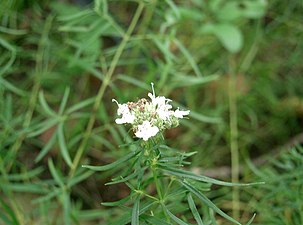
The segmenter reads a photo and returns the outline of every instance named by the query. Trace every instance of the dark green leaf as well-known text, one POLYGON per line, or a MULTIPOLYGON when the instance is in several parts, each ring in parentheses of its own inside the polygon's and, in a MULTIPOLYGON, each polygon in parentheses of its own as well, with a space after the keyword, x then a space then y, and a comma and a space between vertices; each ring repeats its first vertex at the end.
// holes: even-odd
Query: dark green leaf
POLYGON ((141 196, 139 194, 136 198, 132 211, 132 216, 131 225, 139 225, 139 216, 140 204, 140 200, 141 196))
POLYGON ((70 91, 70 88, 68 87, 66 87, 63 97, 63 98, 60 105, 59 110, 59 114, 62 115, 64 110, 66 106, 70 91))
POLYGON ((188 225, 190 224, 186 223, 177 217, 169 211, 165 205, 162 205, 163 208, 168 216, 178 224, 181 225, 188 225))
POLYGON ((105 202, 101 203, 102 205, 107 206, 120 206, 127 202, 133 195, 134 194, 130 194, 130 195, 118 201, 112 202, 105 202))
POLYGON ((46 114, 48 114, 48 115, 53 117, 57 117, 57 114, 50 108, 45 99, 44 94, 42 91, 40 92, 39 93, 39 101, 42 107, 46 114))
POLYGON ((96 171, 105 171, 114 168, 131 159, 135 157, 140 151, 141 150, 137 150, 137 151, 129 153, 129 154, 112 163, 102 166, 96 166, 82 165, 82 167, 90 169, 96 171))
POLYGON ((213 210, 219 214, 223 217, 232 222, 236 224, 241 225, 241 223, 240 223, 231 217, 226 214, 213 203, 204 195, 198 190, 194 187, 185 181, 180 181, 181 184, 193 194, 199 199, 206 205, 213 210))
POLYGON ((218 180, 204 176, 195 174, 191 172, 175 168, 169 167, 160 166, 160 169, 164 172, 169 174, 174 175, 178 177, 191 179, 208 183, 224 186, 247 186, 259 184, 263 184, 263 182, 253 183, 243 184, 226 182, 218 180))
POLYGON ((71 167, 72 165, 72 163, 67 146, 65 141, 64 132, 64 128, 63 123, 61 123, 58 125, 57 132, 58 138, 60 150, 63 158, 67 164, 71 167))
POLYGON ((187 196, 187 201, 188 199, 189 206, 196 221, 198 225, 204 225, 199 213, 197 209, 191 194, 190 192, 187 196))
POLYGON ((51 158, 49 158, 48 161, 48 165, 51 173, 53 177, 59 186, 63 187, 64 185, 63 179, 60 176, 55 167, 51 158))

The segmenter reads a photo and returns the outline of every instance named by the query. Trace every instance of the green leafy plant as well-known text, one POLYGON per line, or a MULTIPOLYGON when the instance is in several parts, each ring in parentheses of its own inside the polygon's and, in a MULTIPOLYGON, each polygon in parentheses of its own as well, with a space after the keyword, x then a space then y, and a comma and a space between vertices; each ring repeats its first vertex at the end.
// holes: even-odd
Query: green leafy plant
POLYGON ((303 198, 302 194, 303 188, 303 147, 298 145, 298 146, 288 149, 283 149, 283 152, 275 159, 271 159, 270 165, 262 168, 256 168, 253 164, 249 163, 253 172, 261 179, 267 181, 265 186, 260 186, 256 188, 253 194, 255 198, 251 204, 258 204, 257 210, 262 214, 256 224, 277 225, 282 225, 286 224, 299 225, 303 223, 303 198), (255 202, 257 199, 258 203, 255 202))
POLYGON ((96 171, 104 171, 122 166, 127 167, 119 175, 106 184, 111 185, 121 183, 125 183, 130 190, 130 194, 126 197, 116 202, 106 202, 102 205, 109 206, 122 206, 127 203, 126 209, 127 214, 111 224, 121 225, 131 223, 132 225, 147 224, 167 224, 176 223, 182 225, 191 224, 190 216, 200 225, 210 223, 206 219, 202 219, 196 205, 195 201, 193 197, 211 211, 215 212, 230 221, 236 224, 241 224, 218 208, 203 192, 210 191, 211 185, 235 186, 247 186, 252 184, 242 184, 230 183, 214 179, 187 171, 182 168, 186 165, 190 164, 189 159, 196 152, 186 153, 182 153, 162 144, 163 138, 162 133, 167 129, 178 126, 180 119, 189 114, 189 110, 185 111, 177 109, 173 112, 170 100, 162 96, 156 96, 153 88, 153 94, 149 93, 150 101, 144 98, 140 99, 136 102, 131 102, 120 104, 114 99, 118 106, 117 114, 122 117, 115 120, 117 124, 131 124, 134 134, 139 140, 129 144, 135 146, 133 151, 124 156, 115 162, 102 166, 94 166, 84 165, 83 167, 96 171), (188 207, 181 203, 187 200, 188 207), (180 203, 180 207, 175 206, 180 203))
MULTIPOLYGON (((99 173, 81 167, 82 164, 105 165, 138 150, 140 143, 133 144, 133 135, 123 126, 117 126, 113 119, 115 104, 110 103, 113 97, 122 102, 128 99, 136 100, 149 86, 150 81, 156 81, 159 92, 175 101, 173 106, 191 109, 190 118, 181 120, 182 126, 167 130, 158 144, 162 158, 166 155, 181 158, 174 169, 186 170, 235 183, 253 181, 258 178, 246 175, 247 165, 242 163, 248 154, 254 159, 272 154, 267 150, 283 145, 302 131, 302 52, 302 1, 222 0, 59 0, 2 0, 0 11, 0 224, 17 225, 29 224, 62 225, 83 225, 110 224, 118 218, 130 217, 137 194, 126 203, 117 207, 105 207, 99 203, 120 200, 133 191, 123 182, 112 185, 103 185, 112 178, 121 179, 127 177, 127 166, 137 160, 138 155, 109 170, 99 173), (195 155, 187 156, 191 150, 195 155)), ((285 171, 288 177, 279 183, 279 169, 272 173, 276 180, 272 182, 270 173, 260 179, 268 182, 255 188, 222 187, 184 178, 224 212, 244 224, 257 208, 258 216, 253 222, 262 225, 276 220, 280 223, 291 224, 299 221, 301 214, 294 210, 295 216, 289 216, 291 207, 300 205, 298 178, 291 177, 291 173, 300 174, 289 170, 285 171), (273 194, 277 201, 266 202, 273 194), (230 195, 231 189, 240 190, 234 195, 230 195), (250 208, 248 201, 258 200, 250 208), (246 192, 252 192, 248 199, 246 192)), ((187 223, 195 223, 199 220, 195 208, 201 216, 202 222, 208 224, 231 224, 197 198, 178 181, 173 181, 170 192, 181 189, 185 192, 175 198, 171 195, 166 205, 171 213, 187 223)), ((156 202, 151 208, 158 215, 151 217, 149 209, 140 215, 140 223, 144 224, 147 216, 150 224, 166 224, 165 210, 156 202)), ((164 190, 172 178, 183 181, 184 177, 177 177, 157 167, 158 179, 164 190)), ((146 182, 146 193, 159 200, 154 181, 146 182)), ((136 207, 142 210, 147 197, 142 196, 136 207)), ((151 167, 144 170, 152 180, 151 167)), ((270 164, 266 164, 262 170, 273 169, 270 164)), ((135 186, 137 181, 133 178, 127 181, 135 186)), ((149 159, 142 157, 141 164, 149 159)))

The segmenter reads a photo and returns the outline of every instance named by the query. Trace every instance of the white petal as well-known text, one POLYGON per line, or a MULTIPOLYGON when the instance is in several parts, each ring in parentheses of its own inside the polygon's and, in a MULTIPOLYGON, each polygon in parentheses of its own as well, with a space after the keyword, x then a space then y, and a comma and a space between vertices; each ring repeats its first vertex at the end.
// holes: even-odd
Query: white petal
POLYGON ((141 138, 145 141, 146 141, 151 137, 156 135, 159 131, 158 127, 156 126, 151 126, 150 122, 149 121, 145 121, 140 125, 138 125, 137 130, 138 128, 137 132, 135 132, 136 137, 141 138))
POLYGON ((190 110, 183 111, 178 109, 174 111, 174 116, 177 118, 183 118, 183 116, 185 116, 189 114, 190 112, 190 110))

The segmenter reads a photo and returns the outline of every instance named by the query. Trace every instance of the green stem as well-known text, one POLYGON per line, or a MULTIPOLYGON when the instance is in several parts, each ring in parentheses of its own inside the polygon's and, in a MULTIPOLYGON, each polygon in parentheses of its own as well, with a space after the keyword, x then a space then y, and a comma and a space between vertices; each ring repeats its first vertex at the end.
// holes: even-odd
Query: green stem
MULTIPOLYGON (((139 35, 143 37, 143 39, 144 41, 146 37, 145 36, 148 26, 150 23, 154 14, 155 9, 157 4, 157 0, 156 0, 150 5, 152 6, 146 7, 146 9, 143 18, 136 36, 139 35)), ((139 54, 140 48, 139 46, 135 48, 130 57, 131 58, 137 58, 139 54)), ((132 64, 130 66, 129 65, 128 74, 132 75, 134 73, 135 65, 136 64, 132 64)))
MULTIPOLYGON (((238 137, 238 131, 237 108, 237 79, 235 71, 235 63, 233 58, 231 56, 229 64, 230 69, 229 74, 230 77, 229 82, 229 98, 230 132, 230 138, 231 160, 231 178, 233 183, 238 183, 239 181, 239 160, 238 137)), ((239 191, 238 187, 233 187, 232 197, 232 201, 233 217, 236 219, 240 218, 239 217, 239 191)))
POLYGON ((156 168, 152 167, 152 171, 154 180, 156 186, 157 194, 158 194, 161 206, 162 207, 165 214, 166 220, 169 224, 170 223, 170 219, 169 215, 167 215, 166 211, 164 209, 164 198, 163 193, 161 187, 161 185, 159 181, 157 173, 156 168))
POLYGON ((155 182, 157 193, 159 197, 160 201, 161 201, 163 200, 163 196, 161 188, 160 183, 157 176, 157 172, 155 168, 152 168, 153 177, 155 182))
POLYGON ((78 149, 75 157, 73 161, 69 176, 72 178, 78 166, 82 156, 86 148, 87 143, 90 136, 96 119, 96 115, 97 111, 98 110, 106 89, 109 86, 111 78, 116 68, 118 62, 124 50, 126 45, 129 40, 142 12, 144 7, 144 3, 140 2, 134 16, 128 29, 123 38, 123 39, 118 48, 111 63, 110 67, 104 79, 96 97, 94 103, 92 111, 92 114, 90 118, 82 139, 82 140, 78 149))
MULTIPOLYGON (((31 93, 29 101, 29 107, 25 115, 24 121, 22 126, 24 130, 29 127, 36 106, 38 94, 41 86, 41 81, 43 73, 45 73, 47 68, 46 69, 43 65, 44 59, 44 54, 45 56, 47 50, 46 48, 48 41, 48 35, 51 28, 53 18, 55 18, 53 16, 49 16, 46 21, 43 31, 42 36, 39 43, 38 50, 36 57, 36 67, 34 84, 31 93)), ((26 133, 22 133, 17 139, 14 144, 11 148, 11 153, 12 157, 10 160, 10 162, 7 167, 8 172, 11 168, 13 163, 22 144, 26 137, 26 133)))

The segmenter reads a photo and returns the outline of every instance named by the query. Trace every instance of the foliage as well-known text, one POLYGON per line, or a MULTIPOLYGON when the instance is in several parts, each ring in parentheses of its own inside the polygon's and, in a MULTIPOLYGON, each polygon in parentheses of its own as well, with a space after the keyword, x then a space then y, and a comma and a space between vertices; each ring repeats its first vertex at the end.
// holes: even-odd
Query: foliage
MULTIPOLYGON (((302 17, 300 1, 238 1, 216 0, 212 1, 192 0, 188 1, 158 0, 96 0, 87 4, 78 4, 74 1, 2 0, 0 10, 0 170, 0 224, 109 224, 118 216, 123 215, 124 209, 100 206, 101 202, 118 201, 129 195, 129 188, 121 184, 103 187, 110 178, 123 171, 123 167, 97 173, 81 168, 82 164, 101 165, 113 162, 134 151, 133 138, 125 128, 114 124, 114 105, 110 102, 113 97, 122 102, 142 96, 143 91, 149 89, 150 82, 155 82, 159 93, 177 101, 176 106, 185 106, 191 110, 191 120, 183 121, 183 127, 166 132, 167 145, 174 149, 198 153, 190 159, 193 165, 187 168, 215 168, 220 165, 229 165, 231 129, 229 123, 230 105, 227 98, 234 89, 233 103, 237 106, 239 136, 234 142, 239 145, 240 153, 254 157, 269 154, 268 150, 285 143, 291 137, 302 131, 302 67, 300 62, 302 57, 302 17), (232 90, 228 85, 233 72, 237 82, 232 90)), ((176 212, 185 206, 193 212, 194 219, 199 220, 193 203, 197 197, 183 194, 184 199, 166 212, 176 212)), ((213 190, 204 194, 220 207, 232 197, 223 189, 213 190)), ((266 210, 265 202, 260 199, 260 207, 257 202, 252 208, 261 208, 273 219, 277 214, 272 214, 271 208, 284 209, 280 201, 266 210)), ((214 214, 198 204, 197 210, 205 221, 216 224, 214 214)), ((278 214, 285 224, 297 223, 299 217, 291 218, 278 214)), ((277 192, 284 191, 294 182, 290 177, 277 192)), ((148 216, 143 219, 152 224, 162 223, 148 216)), ((255 221, 267 220, 260 210, 255 221)), ((252 214, 250 210, 241 221, 247 222, 252 214)), ((268 191, 265 185, 259 196, 267 195, 268 191)), ((134 198, 136 209, 143 207, 134 198)), ((242 179, 252 181, 257 178, 248 176, 242 179)), ((228 214, 232 211, 229 207, 223 207, 228 214)))
POLYGON ((258 197, 258 210, 260 213, 260 222, 256 224, 277 224, 275 225, 289 224, 298 225, 303 223, 303 214, 302 210, 303 204, 302 193, 303 181, 302 177, 303 165, 303 148, 299 146, 291 149, 287 152, 285 152, 277 159, 272 161, 269 166, 261 170, 256 168, 252 168, 255 173, 263 180, 267 180, 267 185, 263 186, 253 194, 258 197), (275 207, 268 207, 273 206, 275 207))

